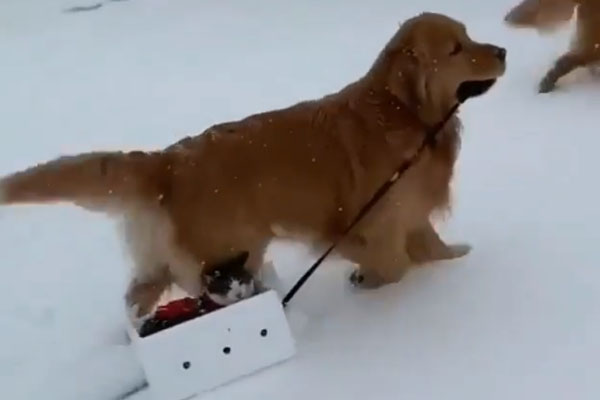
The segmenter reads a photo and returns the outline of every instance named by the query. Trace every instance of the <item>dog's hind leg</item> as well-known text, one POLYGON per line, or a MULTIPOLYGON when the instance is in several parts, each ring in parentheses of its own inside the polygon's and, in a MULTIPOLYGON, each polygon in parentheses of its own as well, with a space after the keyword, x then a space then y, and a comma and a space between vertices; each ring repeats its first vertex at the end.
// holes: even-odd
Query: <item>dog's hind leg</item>
POLYGON ((162 295, 171 283, 172 279, 167 264, 161 268, 157 268, 152 274, 148 274, 144 276, 137 276, 133 278, 127 290, 126 299, 126 304, 134 310, 135 317, 139 318, 149 314, 162 295))
POLYGON ((136 317, 141 317, 149 313, 157 302, 162 294, 173 282, 173 277, 171 271, 173 263, 178 260, 170 256, 171 229, 168 219, 156 209, 148 209, 138 208, 125 215, 122 221, 122 230, 129 255, 131 256, 133 263, 133 274, 125 298, 127 305, 135 310, 136 317))

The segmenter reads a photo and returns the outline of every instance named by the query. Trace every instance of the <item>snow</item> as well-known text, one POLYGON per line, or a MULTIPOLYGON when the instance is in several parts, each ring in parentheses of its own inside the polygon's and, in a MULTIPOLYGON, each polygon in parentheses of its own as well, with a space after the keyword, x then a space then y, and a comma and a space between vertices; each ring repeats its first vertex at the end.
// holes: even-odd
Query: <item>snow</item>
MULTIPOLYGON (((0 175, 61 154, 98 149, 149 149, 164 146, 216 123, 323 95, 361 76, 401 21, 423 10, 442 12, 465 21, 473 38, 508 47, 508 72, 486 96, 468 102, 461 111, 465 132, 455 183, 455 203, 453 214, 443 226, 443 236, 452 242, 467 242, 474 246, 468 257, 412 272, 401 282, 375 291, 355 292, 347 283, 350 265, 334 258, 318 271, 290 304, 290 320, 298 345, 298 356, 291 361, 210 393, 205 399, 313 398, 376 399, 596 399, 600 394, 596 371, 600 352, 600 281, 595 234, 600 214, 596 172, 600 166, 597 103, 600 99, 600 85, 584 74, 576 75, 555 94, 536 95, 536 83, 569 42, 570 29, 547 36, 503 26, 502 16, 517 0, 470 0, 405 2, 396 0, 325 2, 318 0, 161 1, 157 0, 107 1, 95 12, 64 13, 68 7, 93 5, 95 0, 3 0, 0 4, 0 133, 0 175)), ((0 386, 5 399, 109 400, 142 383, 142 372, 125 339, 122 300, 130 265, 110 220, 69 206, 0 208, 0 239, 3 261, 0 291, 5 295, 0 307, 0 386)), ((317 256, 298 244, 276 243, 268 252, 289 286, 317 256)), ((132 399, 150 399, 144 390, 132 399)))

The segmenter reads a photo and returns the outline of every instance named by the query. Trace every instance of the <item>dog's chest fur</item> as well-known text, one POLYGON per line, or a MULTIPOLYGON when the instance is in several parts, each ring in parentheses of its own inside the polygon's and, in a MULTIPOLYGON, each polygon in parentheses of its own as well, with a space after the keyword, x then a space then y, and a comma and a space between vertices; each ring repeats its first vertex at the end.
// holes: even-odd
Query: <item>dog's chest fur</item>
MULTIPOLYGON (((413 156, 425 138, 428 128, 419 121, 415 121, 402 106, 384 97, 375 100, 369 99, 370 105, 363 106, 363 112, 366 111, 371 123, 367 123, 369 133, 362 136, 361 151, 358 152, 362 170, 365 189, 363 195, 369 196, 390 177, 403 162, 413 156), (372 140, 377 135, 377 131, 384 131, 383 140, 372 140)), ((395 184, 387 197, 386 203, 394 207, 408 207, 420 214, 427 215, 434 209, 444 209, 449 206, 450 196, 450 185, 460 143, 460 122, 457 117, 452 117, 439 134, 434 148, 426 150, 395 184)), ((363 197, 362 204, 367 201, 363 197)))

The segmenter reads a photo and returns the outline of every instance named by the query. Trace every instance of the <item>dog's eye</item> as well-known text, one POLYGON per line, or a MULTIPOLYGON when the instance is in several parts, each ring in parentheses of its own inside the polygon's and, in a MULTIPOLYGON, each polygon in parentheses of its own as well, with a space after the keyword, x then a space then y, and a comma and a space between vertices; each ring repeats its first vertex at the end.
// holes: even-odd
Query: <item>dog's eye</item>
POLYGON ((451 57, 452 56, 459 54, 463 49, 462 44, 458 42, 457 42, 450 53, 451 57))

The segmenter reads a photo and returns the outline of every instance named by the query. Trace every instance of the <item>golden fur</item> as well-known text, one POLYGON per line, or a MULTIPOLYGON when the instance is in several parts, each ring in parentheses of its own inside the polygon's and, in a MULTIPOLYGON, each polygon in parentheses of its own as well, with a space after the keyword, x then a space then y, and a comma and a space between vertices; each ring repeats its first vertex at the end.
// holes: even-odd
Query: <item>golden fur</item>
MULTIPOLYGON (((505 71, 505 49, 472 41, 461 23, 439 14, 424 13, 403 23, 365 75, 333 95, 214 126, 196 137, 184 139, 162 150, 151 152, 98 152, 60 158, 6 177, 0 182, 3 203, 70 201, 87 208, 119 216, 123 221, 127 240, 135 262, 135 276, 126 296, 131 305, 137 305, 140 316, 148 311, 168 283, 175 281, 193 294, 199 291, 201 271, 243 250, 250 251, 249 268, 259 270, 265 248, 274 237, 282 235, 307 239, 318 246, 337 238, 378 187, 392 175, 396 167, 419 147, 426 129, 440 120, 456 102, 456 89, 464 82, 494 81, 505 71)), ((425 262, 462 256, 470 249, 465 245, 446 246, 430 224, 431 213, 449 206, 450 183, 459 145, 459 120, 455 115, 445 127, 435 150, 426 152, 338 248, 342 255, 359 265, 362 286, 373 287, 399 280, 410 266, 425 262)))
POLYGON ((516 27, 531 27, 543 32, 555 29, 571 20, 577 8, 576 31, 568 51, 557 59, 552 68, 548 71, 539 84, 539 93, 546 93, 554 90, 559 79, 579 67, 587 67, 594 73, 600 58, 600 0, 524 0, 509 11, 505 17, 505 21, 509 24, 516 27))

